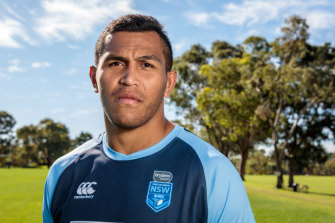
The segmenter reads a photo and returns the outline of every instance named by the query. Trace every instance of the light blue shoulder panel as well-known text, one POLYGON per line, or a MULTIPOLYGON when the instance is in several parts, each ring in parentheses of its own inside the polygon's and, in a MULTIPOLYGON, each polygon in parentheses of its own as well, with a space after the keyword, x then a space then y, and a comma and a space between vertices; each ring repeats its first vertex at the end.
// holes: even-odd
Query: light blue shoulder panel
POLYGON ((52 217, 50 209, 51 209, 51 205, 53 196, 58 180, 60 176, 64 170, 72 160, 73 160, 80 154, 86 151, 91 148, 92 148, 100 142, 102 137, 101 138, 101 134, 97 139, 92 139, 83 144, 75 149, 69 153, 61 157, 54 162, 49 171, 45 184, 43 200, 42 215, 43 219, 43 223, 54 223, 52 217))
POLYGON ((193 148, 198 155, 203 166, 205 175, 207 191, 208 215, 208 223, 251 223, 255 222, 251 207, 242 181, 236 169, 228 158, 227 158, 212 146, 198 137, 188 131, 184 131, 179 137, 193 148))

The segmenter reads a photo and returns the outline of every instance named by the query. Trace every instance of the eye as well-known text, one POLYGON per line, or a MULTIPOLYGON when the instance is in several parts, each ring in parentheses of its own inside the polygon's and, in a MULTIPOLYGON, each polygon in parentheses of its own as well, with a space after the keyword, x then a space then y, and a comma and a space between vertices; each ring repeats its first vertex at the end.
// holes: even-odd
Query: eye
POLYGON ((122 64, 122 63, 118 61, 114 61, 112 62, 111 62, 107 65, 110 67, 115 67, 123 65, 122 64))
POLYGON ((142 64, 143 67, 147 68, 151 68, 154 66, 152 64, 145 62, 142 64))

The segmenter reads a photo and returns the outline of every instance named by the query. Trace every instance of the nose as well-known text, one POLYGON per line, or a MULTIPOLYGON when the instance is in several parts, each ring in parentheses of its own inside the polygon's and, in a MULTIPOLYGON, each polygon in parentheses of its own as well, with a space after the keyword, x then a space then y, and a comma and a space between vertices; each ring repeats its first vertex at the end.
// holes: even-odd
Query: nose
POLYGON ((120 79, 120 83, 121 85, 130 86, 136 85, 137 86, 139 85, 138 74, 137 76, 136 64, 133 64, 129 63, 127 67, 124 71, 122 78, 120 79))

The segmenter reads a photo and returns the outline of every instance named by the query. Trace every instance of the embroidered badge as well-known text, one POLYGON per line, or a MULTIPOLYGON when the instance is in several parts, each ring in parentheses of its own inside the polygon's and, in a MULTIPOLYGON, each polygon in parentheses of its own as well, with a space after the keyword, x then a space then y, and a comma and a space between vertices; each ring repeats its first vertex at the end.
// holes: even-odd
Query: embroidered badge
POLYGON ((146 202, 149 207, 156 212, 158 212, 166 208, 170 205, 171 201, 173 185, 173 183, 169 183, 172 179, 172 173, 165 171, 154 171, 154 173, 153 177, 154 181, 150 181, 147 195, 146 202))

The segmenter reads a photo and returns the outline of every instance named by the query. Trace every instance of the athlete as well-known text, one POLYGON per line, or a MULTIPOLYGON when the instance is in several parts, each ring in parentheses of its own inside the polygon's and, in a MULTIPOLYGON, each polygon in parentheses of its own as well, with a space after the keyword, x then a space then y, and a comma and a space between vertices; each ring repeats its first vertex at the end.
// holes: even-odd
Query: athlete
POLYGON ((56 161, 51 168, 46 180, 43 203, 43 223, 50 223, 94 223, 124 222, 187 223, 208 222, 212 223, 223 222, 255 222, 245 189, 238 173, 229 160, 210 145, 182 127, 167 120, 164 115, 164 97, 169 97, 176 83, 177 73, 171 70, 172 64, 172 51, 170 42, 161 24, 153 17, 141 15, 125 15, 111 22, 102 33, 96 44, 95 55, 95 66, 90 67, 90 77, 95 92, 99 94, 104 113, 105 132, 95 139, 89 141, 56 161))

